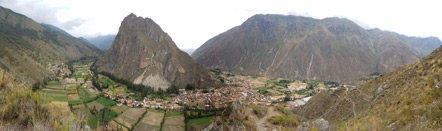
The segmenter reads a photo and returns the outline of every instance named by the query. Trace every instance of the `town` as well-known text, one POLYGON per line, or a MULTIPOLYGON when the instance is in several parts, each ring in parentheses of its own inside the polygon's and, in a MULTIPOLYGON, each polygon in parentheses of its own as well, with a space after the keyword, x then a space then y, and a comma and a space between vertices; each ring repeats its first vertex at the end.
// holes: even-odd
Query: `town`
MULTIPOLYGON (((178 89, 177 93, 167 93, 164 95, 149 94, 145 95, 129 88, 129 86, 122 83, 117 82, 104 74, 95 73, 90 69, 93 65, 93 60, 87 60, 85 61, 56 64, 48 64, 46 68, 56 75, 45 81, 45 88, 38 90, 45 98, 43 103, 67 103, 68 110, 76 114, 88 116, 87 122, 91 129, 103 128, 103 126, 109 128, 127 130, 137 128, 143 125, 134 123, 139 119, 143 119, 147 117, 127 118, 134 114, 139 114, 146 111, 156 113, 164 112, 177 113, 185 119, 207 121, 208 118, 213 119, 216 117, 210 116, 202 116, 202 118, 186 118, 183 112, 188 116, 200 111, 215 111, 212 115, 216 115, 216 111, 221 111, 228 107, 233 101, 242 101, 246 104, 269 106, 287 102, 286 108, 293 108, 298 107, 306 103, 314 94, 323 90, 334 89, 340 84, 314 81, 289 80, 289 79, 246 76, 224 71, 212 70, 212 75, 224 82, 224 86, 216 88, 201 89, 193 88, 178 89), (133 119, 131 123, 127 123, 128 119, 133 119), (110 114, 101 114, 106 111, 110 114), (140 108, 146 108, 141 111, 140 108)), ((205 127, 210 123, 206 122, 199 127, 205 127)), ((185 123, 186 127, 178 126, 175 128, 187 128, 188 123, 185 123)))

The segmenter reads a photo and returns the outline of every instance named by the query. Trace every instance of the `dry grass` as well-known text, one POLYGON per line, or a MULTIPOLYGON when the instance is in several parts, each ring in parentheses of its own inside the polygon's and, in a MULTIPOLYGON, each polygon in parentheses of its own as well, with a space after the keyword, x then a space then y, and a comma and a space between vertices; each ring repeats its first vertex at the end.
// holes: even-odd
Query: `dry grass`
POLYGON ((66 102, 55 102, 45 105, 42 104, 42 99, 41 95, 37 92, 33 92, 30 86, 23 85, 14 83, 10 77, 4 71, 0 69, 0 110, 1 118, 0 122, 2 122, 1 129, 24 130, 69 130, 74 129, 83 130, 84 126, 83 122, 84 118, 83 116, 79 116, 75 117, 71 112, 66 102))

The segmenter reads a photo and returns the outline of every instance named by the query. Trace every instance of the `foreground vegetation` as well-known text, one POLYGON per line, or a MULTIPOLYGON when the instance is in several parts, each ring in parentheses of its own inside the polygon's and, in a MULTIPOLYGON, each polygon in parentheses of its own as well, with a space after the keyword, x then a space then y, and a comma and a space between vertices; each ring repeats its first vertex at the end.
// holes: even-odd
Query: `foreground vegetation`
POLYGON ((31 86, 28 86, 14 83, 13 78, 6 73, 0 69, 0 106, 1 122, 0 129, 5 130, 19 130, 23 129, 32 130, 84 130, 85 126, 82 122, 84 117, 80 116, 75 117, 71 114, 66 114, 58 105, 52 104, 44 105, 42 100, 42 96, 37 92, 32 91, 31 86))

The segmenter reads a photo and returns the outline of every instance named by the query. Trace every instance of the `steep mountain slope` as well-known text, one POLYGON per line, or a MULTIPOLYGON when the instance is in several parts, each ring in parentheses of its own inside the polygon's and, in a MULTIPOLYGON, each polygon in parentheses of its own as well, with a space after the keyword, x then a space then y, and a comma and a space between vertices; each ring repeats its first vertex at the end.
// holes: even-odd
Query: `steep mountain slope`
POLYGON ((107 35, 103 36, 98 36, 94 38, 89 38, 88 41, 99 48, 105 49, 109 49, 111 47, 112 43, 115 39, 116 35, 107 35))
POLYGON ((13 74, 16 79, 22 82, 27 82, 31 83, 36 80, 41 80, 45 77, 52 76, 45 68, 46 64, 51 63, 57 63, 66 62, 70 60, 77 59, 86 56, 100 56, 100 50, 91 45, 71 36, 59 32, 48 26, 43 26, 37 23, 23 15, 14 12, 7 8, 0 7, 0 68, 2 68, 13 74))
POLYGON ((258 75, 274 77, 296 78, 318 80, 326 80, 342 82, 354 80, 370 74, 374 72, 386 72, 399 66, 419 60, 416 52, 406 44, 396 37, 383 32, 367 31, 357 25, 348 19, 332 18, 328 18, 320 20, 306 17, 274 15, 255 15, 239 26, 234 28, 211 39, 204 44, 191 55, 198 62, 210 68, 219 68, 243 72, 250 75, 258 75))
POLYGON ((307 102, 298 112, 300 114, 310 119, 323 118, 330 120, 339 127, 347 128, 349 130, 420 130, 442 130, 442 78, 440 74, 442 73, 442 48, 440 47, 418 62, 402 66, 394 71, 387 73, 382 76, 370 80, 355 88, 349 89, 342 89, 335 91, 325 91, 316 95, 307 102))
POLYGON ((183 49, 181 50, 189 54, 190 55, 197 49, 191 48, 189 49, 183 49))
POLYGON ((441 41, 436 37, 418 38, 420 37, 410 37, 396 33, 392 32, 389 32, 395 35, 400 39, 415 49, 420 56, 420 57, 424 57, 429 54, 434 50, 438 48, 438 47, 442 45, 442 41, 441 41))
POLYGON ((153 87, 158 88, 167 88, 173 84, 183 88, 188 84, 192 84, 203 89, 208 86, 212 86, 215 81, 213 81, 207 69, 197 63, 186 53, 177 48, 177 47, 170 37, 154 21, 149 18, 138 17, 133 14, 129 14, 122 22, 118 33, 110 49, 106 53, 105 57, 97 62, 98 70, 109 72, 119 77, 153 87))

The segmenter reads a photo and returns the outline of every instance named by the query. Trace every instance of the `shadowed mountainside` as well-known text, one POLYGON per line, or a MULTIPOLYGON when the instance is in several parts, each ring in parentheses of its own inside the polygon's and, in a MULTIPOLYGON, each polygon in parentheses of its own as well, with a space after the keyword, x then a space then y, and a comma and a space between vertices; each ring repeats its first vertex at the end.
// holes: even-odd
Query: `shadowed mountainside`
POLYGON ((109 72, 119 77, 130 80, 137 84, 139 83, 157 88, 167 88, 173 84, 183 88, 188 84, 194 85, 197 87, 202 88, 214 86, 215 80, 212 78, 207 69, 197 63, 186 53, 177 48, 177 47, 168 34, 163 31, 152 19, 148 18, 137 17, 133 14, 129 14, 122 22, 118 33, 110 49, 106 53, 105 57, 97 62, 98 70, 109 72))

